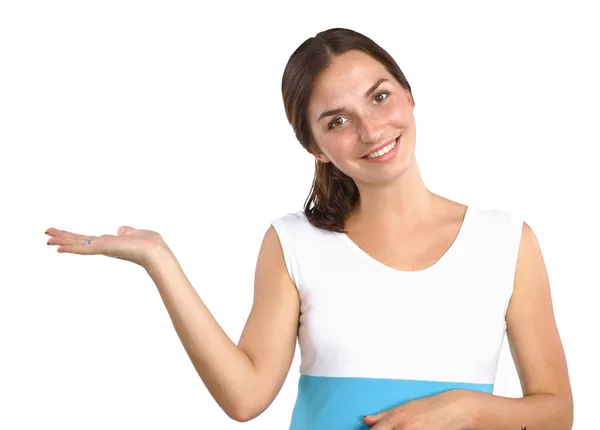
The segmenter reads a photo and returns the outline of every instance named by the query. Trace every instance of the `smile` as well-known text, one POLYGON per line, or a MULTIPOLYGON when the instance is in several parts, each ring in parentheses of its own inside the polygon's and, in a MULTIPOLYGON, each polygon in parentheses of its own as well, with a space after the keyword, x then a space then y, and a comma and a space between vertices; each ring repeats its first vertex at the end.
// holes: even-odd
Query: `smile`
POLYGON ((380 157, 384 155, 394 149, 397 144, 399 137, 381 149, 368 154, 360 158, 372 159, 375 159, 380 157))

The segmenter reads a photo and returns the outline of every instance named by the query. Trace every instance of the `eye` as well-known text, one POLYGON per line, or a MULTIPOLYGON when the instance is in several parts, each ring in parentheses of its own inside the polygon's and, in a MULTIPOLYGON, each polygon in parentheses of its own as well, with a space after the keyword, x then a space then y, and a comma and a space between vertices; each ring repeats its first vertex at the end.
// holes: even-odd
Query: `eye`
POLYGON ((329 123, 328 128, 331 129, 335 127, 333 126, 339 126, 343 125, 343 122, 340 122, 340 120, 345 120, 345 118, 343 117, 338 117, 329 123))
POLYGON ((379 93, 374 97, 374 100, 379 103, 385 100, 390 93, 388 91, 384 91, 379 93))

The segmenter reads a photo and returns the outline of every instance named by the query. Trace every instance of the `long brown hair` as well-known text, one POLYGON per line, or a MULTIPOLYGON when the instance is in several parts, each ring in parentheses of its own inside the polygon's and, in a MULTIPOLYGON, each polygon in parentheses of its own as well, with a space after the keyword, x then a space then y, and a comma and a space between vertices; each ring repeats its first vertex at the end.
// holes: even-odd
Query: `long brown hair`
MULTIPOLYGON (((310 153, 315 144, 308 121, 307 114, 308 101, 316 79, 323 70, 330 64, 332 57, 353 49, 364 51, 381 63, 398 82, 405 89, 412 95, 412 90, 402 71, 389 53, 369 38, 355 31, 342 28, 333 28, 321 32, 303 42, 290 57, 284 71, 282 81, 282 95, 287 118, 293 129, 300 144, 310 153)), ((331 231, 344 232, 345 220, 359 200, 359 192, 354 180, 342 172, 332 162, 326 163, 315 160, 315 173, 310 193, 304 204, 304 212, 312 225, 331 231)))

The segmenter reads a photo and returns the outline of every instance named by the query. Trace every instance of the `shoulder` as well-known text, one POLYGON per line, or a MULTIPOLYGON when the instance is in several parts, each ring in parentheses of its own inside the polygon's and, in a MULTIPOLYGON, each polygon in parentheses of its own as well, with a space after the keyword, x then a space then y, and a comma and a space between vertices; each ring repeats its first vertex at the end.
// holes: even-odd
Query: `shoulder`
POLYGON ((536 289, 538 293, 544 293, 549 289, 549 285, 547 273, 540 245, 537 237, 532 228, 527 222, 523 221, 522 223, 515 277, 515 293, 524 294, 533 293, 536 289))
POLYGON ((307 218, 303 210, 298 210, 296 211, 288 212, 281 215, 273 219, 272 222, 282 222, 294 224, 300 224, 308 222, 307 218))
POLYGON ((520 246, 520 251, 522 251, 523 256, 537 256, 537 258, 541 258, 541 249, 537 238, 531 226, 527 222, 523 221, 522 224, 520 246))
POLYGON ((474 222, 482 224, 492 236, 511 247, 516 253, 519 248, 525 223, 523 216, 518 211, 511 209, 494 207, 492 208, 487 208, 479 206, 470 206, 471 215, 475 220, 474 222))
POLYGON ((541 248, 537 237, 532 227, 526 221, 522 221, 520 225, 516 264, 514 276, 513 291, 507 315, 507 321, 512 328, 523 322, 529 312, 530 306, 545 307, 546 312, 551 311, 550 283, 541 248))
POLYGON ((276 218, 271 221, 272 226, 279 232, 285 234, 284 230, 291 235, 298 236, 301 240, 303 237, 308 238, 320 238, 331 233, 326 230, 317 227, 312 224, 311 223, 303 210, 297 210, 299 211, 289 212, 276 218))
POLYGON ((273 229, 281 236, 293 236, 307 229, 308 221, 303 211, 295 211, 293 212, 289 212, 279 216, 271 220, 271 229, 273 229))

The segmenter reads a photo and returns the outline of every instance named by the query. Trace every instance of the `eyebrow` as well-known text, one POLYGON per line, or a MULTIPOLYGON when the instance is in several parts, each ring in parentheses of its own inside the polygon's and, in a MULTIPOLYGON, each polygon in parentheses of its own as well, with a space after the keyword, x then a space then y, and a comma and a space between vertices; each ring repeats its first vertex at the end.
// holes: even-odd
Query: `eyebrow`
MULTIPOLYGON (((379 78, 365 93, 365 98, 369 97, 377 88, 382 83, 386 81, 388 81, 388 79, 384 78, 379 78)), ((330 110, 321 113, 317 120, 317 122, 319 121, 324 117, 335 115, 340 113, 343 112, 343 108, 338 108, 330 110)))

